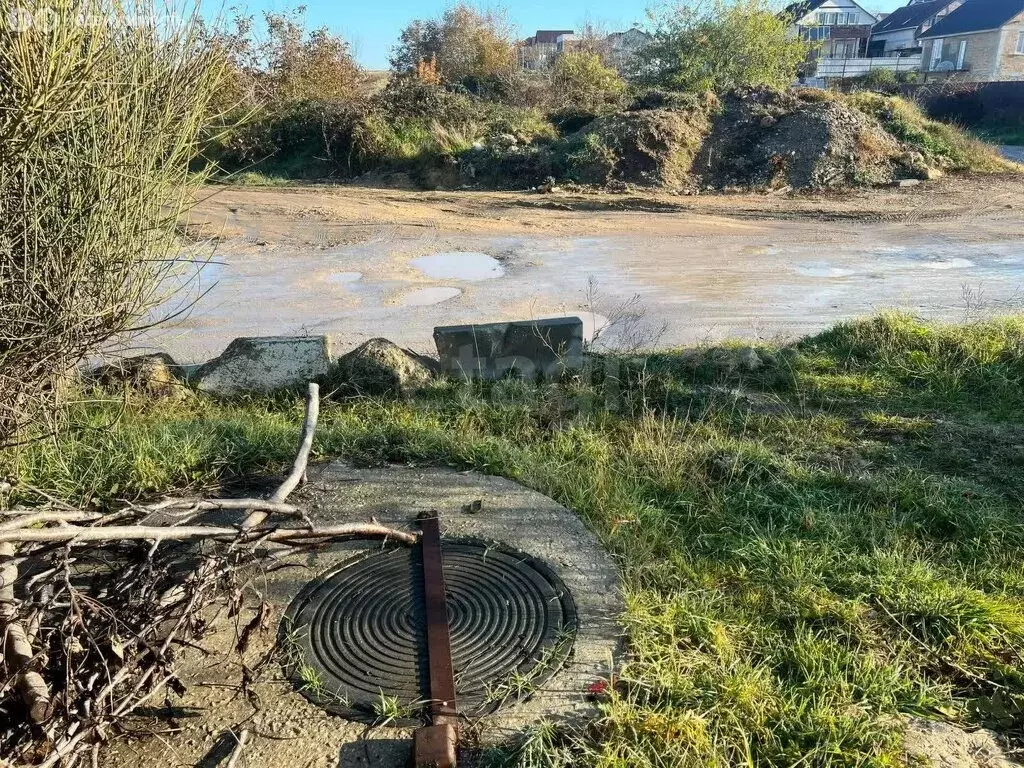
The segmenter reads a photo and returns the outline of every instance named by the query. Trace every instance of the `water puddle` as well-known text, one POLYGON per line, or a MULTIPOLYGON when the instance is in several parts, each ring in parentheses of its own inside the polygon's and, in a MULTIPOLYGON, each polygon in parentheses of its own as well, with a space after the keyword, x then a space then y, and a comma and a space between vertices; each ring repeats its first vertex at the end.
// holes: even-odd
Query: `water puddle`
POLYGON ((469 281, 478 281, 502 277, 506 273, 500 262, 486 254, 473 252, 444 252, 412 259, 411 264, 430 277, 438 279, 453 279, 469 281))
POLYGON ((462 289, 451 287, 438 286, 424 288, 412 291, 401 297, 400 304, 403 306, 427 306, 437 304, 456 297, 462 294, 462 289))
POLYGON ((362 279, 362 273, 358 272, 341 272, 329 275, 328 280, 333 283, 344 284, 349 284, 357 282, 362 279))
POLYGON ((809 263, 797 264, 793 268, 796 273, 803 276, 812 277, 844 277, 851 276, 857 273, 857 270, 850 268, 840 267, 824 262, 809 263))

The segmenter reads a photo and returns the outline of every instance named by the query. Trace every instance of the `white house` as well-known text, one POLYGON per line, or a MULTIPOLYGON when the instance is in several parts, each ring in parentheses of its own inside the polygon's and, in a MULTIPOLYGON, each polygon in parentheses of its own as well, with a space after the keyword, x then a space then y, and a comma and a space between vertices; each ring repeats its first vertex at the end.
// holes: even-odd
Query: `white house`
POLYGON ((866 55, 871 29, 877 20, 876 16, 866 10, 853 0, 806 0, 787 6, 784 12, 790 20, 792 31, 803 39, 820 44, 812 54, 812 58, 854 58, 866 55))

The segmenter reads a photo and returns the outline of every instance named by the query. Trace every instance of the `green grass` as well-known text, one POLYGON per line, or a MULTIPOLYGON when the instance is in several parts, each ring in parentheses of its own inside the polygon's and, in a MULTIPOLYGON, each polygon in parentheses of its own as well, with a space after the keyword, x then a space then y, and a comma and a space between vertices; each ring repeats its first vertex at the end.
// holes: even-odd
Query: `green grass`
POLYGON ((972 132, 984 141, 994 144, 1019 146, 1024 145, 1024 124, 1019 123, 986 124, 984 123, 972 129, 972 132))
MULTIPOLYGON (((362 464, 393 462, 439 463, 511 477, 558 500, 583 516, 615 555, 626 579, 629 656, 590 728, 574 733, 543 723, 517 743, 487 755, 495 765, 639 768, 670 766, 893 766, 901 763, 901 713, 992 727, 1019 740, 1024 733, 1024 425, 1024 320, 1014 318, 961 326, 925 325, 901 314, 841 325, 789 347, 759 347, 755 366, 748 351, 727 347, 658 353, 645 361, 620 360, 619 394, 610 410, 600 376, 556 386, 439 384, 409 401, 364 400, 324 405, 315 446, 317 459, 342 456, 362 464)), ((224 479, 279 470, 290 461, 303 407, 296 396, 218 404, 196 396, 175 409, 147 402, 85 400, 72 408, 73 427, 12 457, 20 480, 73 502, 109 506, 162 492, 215 485, 224 479)))
POLYGON ((903 142, 922 154, 929 165, 948 171, 1000 172, 1015 169, 1014 165, 1001 157, 995 148, 973 136, 959 127, 927 118, 918 106, 912 102, 895 96, 888 96, 860 90, 845 97, 853 105, 862 111, 877 118, 887 131, 903 142))

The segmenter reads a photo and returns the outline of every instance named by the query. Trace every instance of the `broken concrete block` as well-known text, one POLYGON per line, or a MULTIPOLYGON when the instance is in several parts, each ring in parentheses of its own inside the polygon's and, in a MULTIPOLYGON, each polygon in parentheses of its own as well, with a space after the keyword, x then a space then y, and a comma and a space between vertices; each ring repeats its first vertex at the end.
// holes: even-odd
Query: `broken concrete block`
POLYGON ((577 370, 583 367, 583 322, 578 316, 547 319, 471 325, 438 327, 434 328, 434 338, 440 358, 441 368, 446 373, 468 379, 496 380, 508 375, 529 379, 557 377, 567 370, 577 370))
POLYGON ((192 380, 199 390, 219 395, 230 395, 244 392, 265 393, 287 388, 302 386, 325 375, 330 369, 333 360, 330 336, 309 336, 305 337, 260 337, 235 339, 220 356, 202 365, 193 375, 192 380))

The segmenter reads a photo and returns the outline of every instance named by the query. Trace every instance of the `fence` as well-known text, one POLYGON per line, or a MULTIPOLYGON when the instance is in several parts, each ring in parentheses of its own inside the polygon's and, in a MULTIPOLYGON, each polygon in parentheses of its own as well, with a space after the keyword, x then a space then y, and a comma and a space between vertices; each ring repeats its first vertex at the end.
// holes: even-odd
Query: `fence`
POLYGON ((842 78, 862 76, 873 70, 889 70, 895 72, 919 71, 922 63, 922 55, 910 55, 899 57, 854 58, 838 59, 821 58, 816 61, 817 66, 815 76, 821 78, 842 78))
POLYGON ((957 122, 971 127, 983 124, 1003 124, 1024 125, 1024 80, 1003 82, 969 83, 931 83, 915 86, 903 86, 899 89, 902 95, 915 99, 929 115, 937 119, 957 122))

